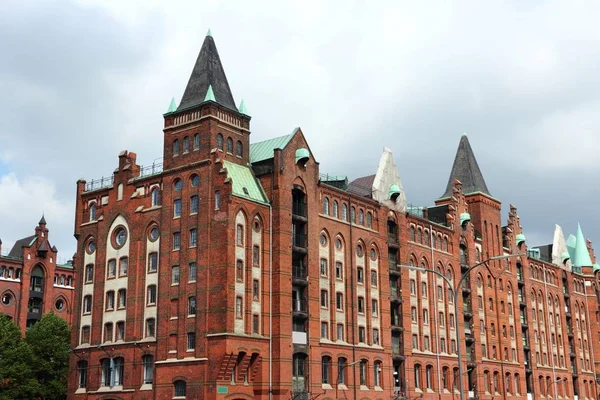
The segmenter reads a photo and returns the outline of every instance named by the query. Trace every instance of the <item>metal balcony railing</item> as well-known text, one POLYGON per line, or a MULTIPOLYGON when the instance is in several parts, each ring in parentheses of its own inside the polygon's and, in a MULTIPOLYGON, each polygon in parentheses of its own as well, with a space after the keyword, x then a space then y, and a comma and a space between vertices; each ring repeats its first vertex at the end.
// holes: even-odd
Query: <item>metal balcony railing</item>
POLYGON ((307 277, 307 268, 303 265, 293 265, 292 268, 292 274, 294 278, 306 279, 307 277))
POLYGON ((297 300, 293 301, 293 312, 307 312, 307 301, 305 300, 297 300))
POLYGON ((306 248, 307 246, 307 235, 299 233, 294 233, 292 238, 294 246, 300 248, 306 248))
POLYGON ((112 187, 114 183, 114 178, 115 177, 111 176, 109 177, 105 177, 87 182, 86 183, 84 191, 87 192, 101 189, 105 188, 112 187))
POLYGON ((307 207, 306 203, 294 202, 293 201, 292 210, 292 214, 297 216, 306 217, 307 213, 307 207))

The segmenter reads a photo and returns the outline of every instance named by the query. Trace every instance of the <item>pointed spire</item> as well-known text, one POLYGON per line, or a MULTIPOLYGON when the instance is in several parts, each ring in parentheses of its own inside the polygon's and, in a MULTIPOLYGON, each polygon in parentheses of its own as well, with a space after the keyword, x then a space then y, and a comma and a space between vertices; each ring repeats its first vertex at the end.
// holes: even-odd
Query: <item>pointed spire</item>
POLYGON ((212 33, 210 28, 209 28, 206 35, 208 37, 212 37, 212 33))
POLYGON ((178 108, 178 111, 199 105, 206 101, 206 97, 210 86, 212 87, 213 97, 213 101, 232 110, 237 111, 237 110, 217 49, 214 40, 209 30, 206 36, 189 79, 188 83, 178 108))
POLYGON ((575 237, 576 239, 574 254, 571 260, 572 265, 577 267, 592 266, 592 262, 586 245, 586 241, 581 229, 580 225, 578 224, 577 232, 575 237))
POLYGON ((238 108, 238 109, 241 114, 248 115, 247 109, 245 104, 244 99, 242 99, 238 108))
POLYGON ((173 97, 168 108, 167 113, 171 113, 176 111, 177 110, 177 106, 174 98, 173 97))
POLYGON ((43 214, 38 224, 39 225, 46 225, 46 222, 44 214, 43 214))
POLYGON ((462 182, 463 192, 466 194, 480 192, 491 196, 481 172, 469 142, 467 136, 463 135, 460 141, 454 161, 454 162, 445 193, 440 198, 444 198, 452 196, 455 178, 462 182))
POLYGON ((214 93, 212 87, 212 85, 209 85, 207 91, 206 95, 204 99, 204 101, 216 101, 215 98, 214 93))

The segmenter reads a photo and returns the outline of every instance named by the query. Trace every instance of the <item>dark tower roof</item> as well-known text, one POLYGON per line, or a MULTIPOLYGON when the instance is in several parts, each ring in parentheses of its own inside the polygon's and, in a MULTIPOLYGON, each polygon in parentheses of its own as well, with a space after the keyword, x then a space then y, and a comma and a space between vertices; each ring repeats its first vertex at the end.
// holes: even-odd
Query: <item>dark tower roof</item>
POLYGON ((440 198, 444 198, 452 196, 454 184, 454 180, 457 179, 462 183, 463 193, 467 194, 471 193, 480 192, 491 196, 481 172, 467 137, 464 134, 461 138, 457 151, 445 193, 440 198))
POLYGON ((235 104, 221 61, 213 38, 209 31, 204 41, 181 101, 177 110, 181 110, 196 106, 204 102, 210 85, 214 93, 214 97, 216 102, 232 110, 237 111, 235 104))
POLYGON ((46 222, 44 214, 43 214, 38 224, 41 225, 43 224, 46 225, 46 222))

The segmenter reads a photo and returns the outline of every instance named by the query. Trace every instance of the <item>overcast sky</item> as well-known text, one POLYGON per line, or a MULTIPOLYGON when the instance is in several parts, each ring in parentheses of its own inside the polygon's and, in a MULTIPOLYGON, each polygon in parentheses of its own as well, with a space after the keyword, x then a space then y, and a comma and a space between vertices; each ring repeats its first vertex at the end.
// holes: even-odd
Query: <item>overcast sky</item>
POLYGON ((350 179, 374 173, 384 145, 392 149, 410 204, 429 205, 444 192, 460 135, 467 133, 491 194, 502 201, 504 221, 509 204, 516 204, 529 245, 551 243, 555 223, 561 224, 566 234, 574 232, 579 221, 587 238, 600 241, 600 214, 592 207, 599 197, 600 99, 600 30, 597 26, 600 4, 580 1, 514 2, 314 1, 230 2, 214 1, 42 1, 11 2, 0 14, 0 235, 7 250, 17 239, 31 234, 43 211, 60 257, 68 260, 76 249, 73 234, 75 183, 80 176, 89 180, 110 175, 117 165, 117 154, 124 149, 137 152, 139 163, 148 164, 162 156, 162 116, 173 96, 179 102, 207 30, 212 30, 236 103, 243 98, 251 115, 252 142, 283 135, 300 125, 323 172, 348 175, 350 179))

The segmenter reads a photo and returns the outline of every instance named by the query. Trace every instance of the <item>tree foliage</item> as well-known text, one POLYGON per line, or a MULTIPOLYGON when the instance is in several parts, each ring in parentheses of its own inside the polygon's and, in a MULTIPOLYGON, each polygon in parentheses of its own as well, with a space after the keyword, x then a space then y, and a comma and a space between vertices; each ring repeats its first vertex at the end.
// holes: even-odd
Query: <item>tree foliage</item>
POLYGON ((17 399, 61 399, 65 397, 66 391, 69 354, 70 332, 66 322, 52 313, 43 316, 41 320, 27 331, 25 338, 22 337, 19 327, 12 321, 4 315, 0 313, 0 400, 17 399))

